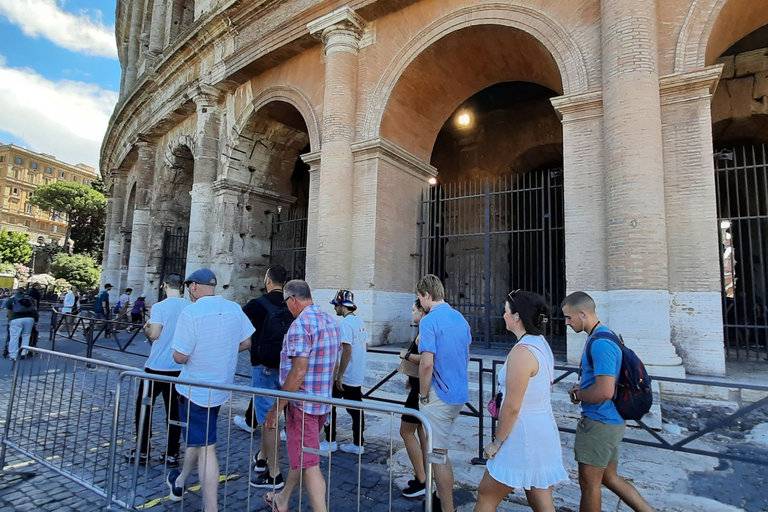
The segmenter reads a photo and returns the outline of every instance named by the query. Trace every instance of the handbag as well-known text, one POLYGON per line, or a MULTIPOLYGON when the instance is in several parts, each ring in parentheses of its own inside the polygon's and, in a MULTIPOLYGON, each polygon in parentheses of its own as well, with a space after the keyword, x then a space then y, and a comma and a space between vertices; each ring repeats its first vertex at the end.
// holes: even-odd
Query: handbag
MULTIPOLYGON (((397 370, 400 373, 405 375, 409 377, 419 378, 419 365, 411 361, 404 358, 401 358, 400 364, 397 370)), ((417 346, 415 339, 411 344, 407 350, 407 353, 413 354, 417 346)))
POLYGON ((498 419, 501 408, 503 397, 502 393, 498 392, 494 398, 489 402, 487 408, 492 418, 498 419))

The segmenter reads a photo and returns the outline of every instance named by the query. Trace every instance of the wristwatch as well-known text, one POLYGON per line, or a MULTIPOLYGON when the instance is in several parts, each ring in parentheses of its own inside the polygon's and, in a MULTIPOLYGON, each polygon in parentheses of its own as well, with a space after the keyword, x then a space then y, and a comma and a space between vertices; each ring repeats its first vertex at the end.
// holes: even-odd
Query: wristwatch
POLYGON ((409 359, 411 355, 410 351, 409 353, 408 351, 404 357, 405 360, 409 360, 409 359))
POLYGON ((429 397, 427 394, 426 396, 419 393, 419 400, 421 404, 425 405, 429 403, 429 397))

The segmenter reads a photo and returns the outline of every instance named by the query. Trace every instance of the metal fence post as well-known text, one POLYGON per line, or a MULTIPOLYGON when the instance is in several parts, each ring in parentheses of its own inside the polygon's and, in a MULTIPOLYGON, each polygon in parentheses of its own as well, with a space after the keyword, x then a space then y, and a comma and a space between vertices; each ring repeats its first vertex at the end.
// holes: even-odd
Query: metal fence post
POLYGON ((12 381, 7 411, 2 443, 0 443, 0 471, 2 471, 5 466, 6 447, 5 443, 8 439, 12 415, 16 393, 16 391, 20 361, 17 360, 14 364, 13 379, 12 381))
POLYGON ((490 241, 490 181, 486 178, 485 189, 485 212, 484 223, 485 232, 484 236, 485 240, 485 306, 484 310, 485 318, 485 327, 484 331, 485 339, 485 347, 490 349, 490 343, 491 331, 490 327, 491 309, 491 285, 490 268, 491 264, 490 241))

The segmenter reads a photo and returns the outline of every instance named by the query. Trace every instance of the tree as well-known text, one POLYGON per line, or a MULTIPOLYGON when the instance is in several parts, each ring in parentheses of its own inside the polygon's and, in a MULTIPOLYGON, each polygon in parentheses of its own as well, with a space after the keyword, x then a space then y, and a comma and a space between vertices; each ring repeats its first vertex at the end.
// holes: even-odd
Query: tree
POLYGON ((29 242, 29 235, 19 232, 3 229, 0 233, 0 261, 15 264, 20 264, 27 263, 30 259, 32 255, 32 248, 29 242))
POLYGON ((76 286, 81 290, 86 290, 96 288, 100 278, 101 268, 92 257, 84 254, 77 254, 71 255, 64 253, 59 253, 53 258, 51 275, 58 279, 64 279, 69 283, 76 286))
POLYGON ((75 252, 91 254, 100 252, 103 241, 103 234, 106 215, 107 201, 104 194, 89 186, 71 182, 61 181, 38 187, 30 200, 31 204, 50 212, 55 216, 65 217, 67 222, 66 240, 73 239, 75 252))

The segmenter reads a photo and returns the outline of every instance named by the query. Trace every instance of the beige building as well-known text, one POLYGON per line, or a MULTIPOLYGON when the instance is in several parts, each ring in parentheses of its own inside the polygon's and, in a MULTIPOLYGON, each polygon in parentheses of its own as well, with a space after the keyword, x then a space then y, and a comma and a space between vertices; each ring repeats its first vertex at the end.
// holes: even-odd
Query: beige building
POLYGON ((60 245, 64 244, 66 233, 66 218, 44 211, 30 204, 29 200, 38 186, 61 181, 69 181, 88 185, 99 176, 95 169, 84 164, 73 165, 59 161, 54 156, 42 153, 37 153, 16 145, 0 143, 0 189, 2 193, 0 200, 0 227, 29 234, 32 245, 40 245, 53 241, 60 245))
MULTIPOLYGON (((258 293, 267 264, 282 263, 311 283, 317 302, 326 303, 337 288, 353 289, 376 342, 403 341, 412 335, 409 313, 418 276, 430 270, 444 278, 449 301, 469 318, 478 343, 509 342, 501 320, 501 302, 511 289, 524 288, 542 293, 555 305, 569 291, 584 290, 596 297, 601 315, 659 374, 723 374, 728 357, 764 357, 768 335, 767 293, 768 183, 764 146, 768 131, 768 3, 764 0, 409 0, 308 1, 118 0, 116 31, 123 74, 121 96, 103 143, 101 165, 110 195, 103 280, 155 294, 163 273, 208 266, 218 273, 222 294, 241 303, 258 293)), ((565 332, 561 317, 552 321, 552 344, 573 363, 579 359, 584 338, 565 332)))

